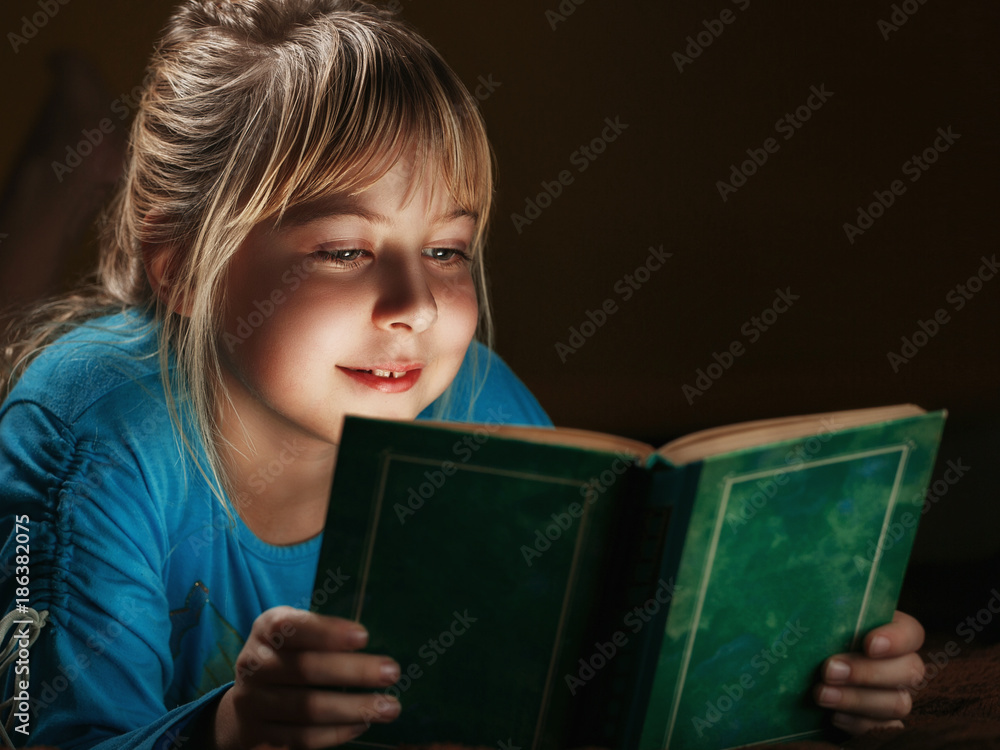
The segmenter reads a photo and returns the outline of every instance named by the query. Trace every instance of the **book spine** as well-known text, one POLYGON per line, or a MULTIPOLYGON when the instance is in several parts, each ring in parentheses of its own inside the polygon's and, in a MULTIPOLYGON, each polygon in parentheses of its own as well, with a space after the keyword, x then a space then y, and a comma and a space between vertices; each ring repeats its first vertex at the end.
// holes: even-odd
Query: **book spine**
POLYGON ((650 578, 641 564, 636 569, 637 582, 642 575, 648 597, 632 605, 630 613, 638 616, 635 608, 639 607, 650 618, 635 635, 635 663, 630 680, 630 693, 626 712, 623 717, 613 746, 627 750, 638 747, 646 718, 668 614, 675 590, 676 576, 691 515, 692 505, 697 490, 702 464, 698 463, 680 467, 656 466, 651 471, 651 479, 648 491, 648 507, 651 514, 662 508, 667 511, 669 523, 663 527, 657 541, 653 563, 655 574, 650 578))
POLYGON ((632 643, 622 640, 628 636, 621 620, 636 587, 634 579, 636 556, 639 545, 635 541, 642 536, 644 527, 652 521, 646 503, 650 474, 634 465, 620 484, 620 490, 612 500, 616 511, 607 538, 609 542, 603 569, 603 585, 577 661, 573 665, 575 673, 569 681, 580 688, 573 691, 572 728, 566 746, 618 747, 613 740, 618 736, 622 717, 627 709, 627 689, 634 666, 632 643))
POLYGON ((592 676, 575 703, 574 731, 569 746, 590 745, 626 750, 637 746, 653 680, 662 634, 672 595, 672 581, 681 553, 677 547, 683 543, 686 522, 683 509, 688 505, 677 500, 697 486, 697 467, 644 469, 636 467, 630 477, 611 538, 615 541, 609 553, 600 611, 577 664, 581 677, 592 676))

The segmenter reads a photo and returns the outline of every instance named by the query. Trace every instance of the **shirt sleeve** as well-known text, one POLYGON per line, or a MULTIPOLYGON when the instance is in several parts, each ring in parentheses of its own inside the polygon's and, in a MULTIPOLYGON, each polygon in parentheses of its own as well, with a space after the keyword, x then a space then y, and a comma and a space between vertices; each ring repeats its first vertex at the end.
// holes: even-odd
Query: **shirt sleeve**
MULTIPOLYGON (((59 746, 62 750, 177 747, 176 740, 221 695, 219 690, 185 706, 167 707, 163 697, 174 666, 169 646, 171 629, 164 580, 168 542, 162 519, 127 444, 106 441, 96 428, 85 435, 36 402, 23 401, 6 404, 0 420, 0 540, 0 570, 14 570, 17 555, 16 526, 27 527, 29 554, 29 607, 48 612, 48 621, 31 648, 28 693, 32 710, 26 733, 15 726, 11 737, 17 744, 59 746)), ((0 605, 9 612, 16 602, 15 576, 5 575, 0 582, 0 605)), ((4 676, 4 698, 13 695, 14 669, 4 676)))

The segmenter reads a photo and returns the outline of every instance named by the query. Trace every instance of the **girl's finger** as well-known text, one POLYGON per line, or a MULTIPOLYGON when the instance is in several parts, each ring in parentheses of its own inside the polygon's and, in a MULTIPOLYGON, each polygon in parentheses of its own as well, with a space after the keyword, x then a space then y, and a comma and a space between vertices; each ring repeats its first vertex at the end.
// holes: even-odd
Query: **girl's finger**
POLYGON ((303 687, 265 686, 259 690, 234 696, 234 706, 241 714, 257 717, 261 726, 289 725, 300 728, 311 727, 328 727, 338 725, 386 723, 392 721, 400 714, 401 708, 399 701, 392 696, 381 693, 352 693, 303 687))
POLYGON ((254 639, 274 649, 286 648, 292 650, 329 651, 353 651, 363 647, 368 641, 367 631, 357 622, 284 606, 279 606, 265 611, 255 621, 248 641, 254 639))
POLYGON ((279 650, 258 672, 261 680, 280 685, 309 685, 339 687, 357 687, 378 688, 391 686, 400 679, 400 666, 393 660, 385 656, 355 653, 279 650))
POLYGON ((889 689, 863 688, 848 686, 834 686, 822 684, 817 686, 815 695, 817 703, 824 708, 834 709, 840 712, 862 716, 872 719, 887 720, 900 719, 908 715, 912 707, 912 696, 907 689, 889 689))
POLYGON ((925 634, 923 626, 914 618, 897 610, 894 614, 892 622, 871 631, 864 639, 864 653, 873 658, 882 658, 898 656, 917 651, 923 644, 925 634))
POLYGON ((861 716, 837 712, 831 718, 832 723, 839 728, 854 735, 862 734, 873 729, 898 728, 904 728, 903 722, 898 720, 876 720, 861 716))
POLYGON ((848 653, 829 658, 822 667, 822 679, 824 683, 835 686, 842 685, 876 688, 914 688, 920 686, 925 676, 925 666, 918 654, 912 653, 893 658, 873 659, 860 654, 848 653))

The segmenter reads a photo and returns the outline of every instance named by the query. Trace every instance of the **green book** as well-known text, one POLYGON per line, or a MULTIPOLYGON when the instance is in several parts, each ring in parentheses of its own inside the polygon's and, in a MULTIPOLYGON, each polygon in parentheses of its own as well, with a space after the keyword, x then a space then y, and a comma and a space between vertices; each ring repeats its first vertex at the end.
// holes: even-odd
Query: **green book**
POLYGON ((946 415, 906 405, 746 423, 697 433, 658 449, 598 433, 503 426, 398 422, 346 417, 313 599, 318 611, 362 621, 371 634, 368 651, 393 656, 402 666, 402 679, 387 691, 401 700, 403 714, 392 724, 374 724, 352 745, 371 748, 445 741, 490 748, 563 749, 586 745, 619 749, 718 748, 823 736, 825 715, 812 701, 811 691, 824 658, 857 647, 865 632, 892 619, 946 415))

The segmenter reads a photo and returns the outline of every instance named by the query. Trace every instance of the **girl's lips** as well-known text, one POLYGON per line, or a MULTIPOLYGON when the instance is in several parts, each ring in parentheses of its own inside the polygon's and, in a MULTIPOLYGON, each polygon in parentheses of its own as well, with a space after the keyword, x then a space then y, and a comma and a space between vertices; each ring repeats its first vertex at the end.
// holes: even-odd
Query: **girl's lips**
MULTIPOLYGON (((337 368, 356 381, 368 387, 383 393, 399 393, 408 391, 416 384, 422 372, 422 366, 406 370, 404 375, 400 377, 391 376, 387 377, 376 375, 371 371, 352 369, 338 366, 337 368)), ((395 372, 403 371, 400 369, 395 372)))

